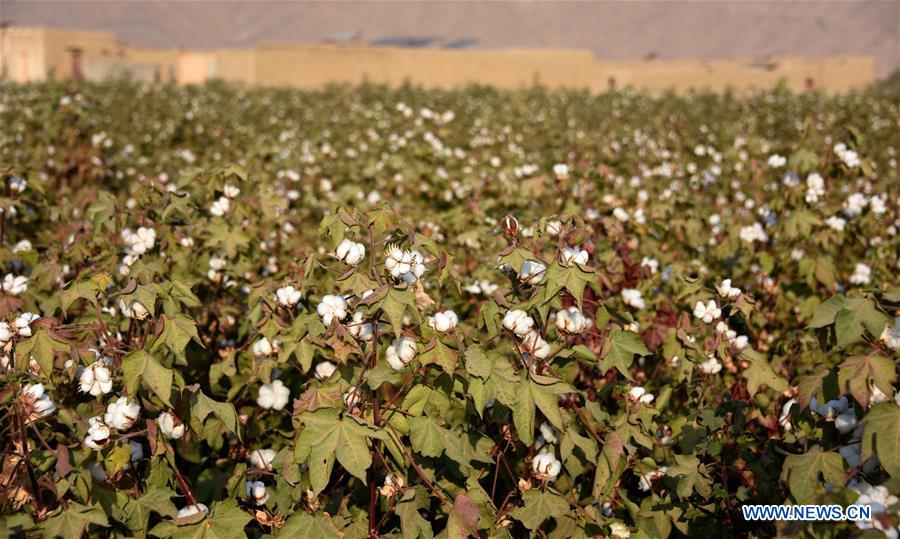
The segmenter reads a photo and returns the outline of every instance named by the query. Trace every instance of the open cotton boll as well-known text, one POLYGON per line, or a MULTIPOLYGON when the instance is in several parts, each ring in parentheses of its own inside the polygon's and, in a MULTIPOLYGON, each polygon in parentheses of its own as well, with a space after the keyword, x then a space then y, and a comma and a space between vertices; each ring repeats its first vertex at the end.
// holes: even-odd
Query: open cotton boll
POLYGON ((199 514, 204 514, 204 515, 208 513, 208 508, 205 504, 200 503, 191 505, 181 509, 177 512, 176 519, 185 519, 193 516, 199 514))
POLYGON ((707 324, 720 317, 721 315, 721 310, 718 306, 715 300, 710 300, 705 305, 702 301, 698 301, 695 306, 693 312, 694 316, 700 319, 707 324))
POLYGON ((265 484, 261 481, 247 481, 246 486, 246 493, 248 501, 258 506, 264 505, 268 500, 269 496, 265 484))
POLYGON ((458 318, 456 313, 451 310, 446 310, 437 313, 433 316, 428 317, 427 323, 433 330, 445 333, 451 331, 458 325, 458 318))
POLYGON ((272 449, 258 449, 251 452, 249 460, 251 465, 255 469, 263 471, 272 471, 273 468, 272 463, 277 453, 272 449))
POLYGON ((317 308, 317 312, 322 319, 323 325, 330 326, 333 320, 341 321, 346 315, 349 307, 346 300, 343 296, 335 295, 325 295, 317 308))
POLYGON ((587 251, 574 247, 568 247, 563 249, 560 255, 560 264, 567 267, 574 265, 583 265, 587 264, 589 256, 587 251))
POLYGON ((266 409, 282 410, 288 402, 290 395, 290 390, 285 386, 281 380, 275 380, 272 382, 261 386, 258 391, 257 403, 261 408, 266 409))
POLYGON ((275 294, 276 300, 280 305, 290 308, 293 308, 300 300, 302 296, 301 292, 292 286, 288 285, 277 289, 275 294))
POLYGON ((324 361, 317 364, 314 371, 315 377, 319 380, 326 380, 332 376, 337 369, 336 365, 328 361, 324 361))
POLYGON ((385 354, 386 360, 391 368, 399 371, 406 367, 415 357, 417 352, 416 343, 414 339, 406 337, 402 337, 398 339, 395 339, 391 345, 387 347, 385 354))
POLYGON ((185 434, 185 425, 173 414, 169 412, 163 412, 157 417, 156 421, 162 434, 170 439, 179 439, 185 434))
POLYGON ((79 378, 79 388, 81 392, 96 396, 110 392, 113 384, 111 373, 104 361, 101 359, 84 368, 79 378))
POLYGON ((534 321, 525 311, 519 310, 510 310, 505 314, 503 321, 503 327, 521 337, 527 335, 531 330, 534 325, 534 321))
POLYGON ((364 259, 366 250, 364 245, 345 238, 338 245, 335 252, 337 258, 342 262, 351 266, 356 266, 364 259))
POLYGON ((532 459, 532 467, 535 477, 541 480, 554 480, 560 473, 562 465, 560 461, 550 452, 542 451, 532 459))
POLYGON ((642 299, 642 294, 638 289, 626 288, 621 290, 621 295, 625 304, 638 309, 642 309, 646 306, 643 297, 642 299))
POLYGON ((579 334, 590 327, 591 321, 586 317, 582 313, 577 307, 573 306, 555 313, 555 322, 558 329, 563 332, 571 334, 579 334))
POLYGON ((131 428, 140 416, 140 407, 135 401, 129 401, 126 396, 121 396, 116 400, 108 405, 104 418, 104 423, 114 429, 121 431, 125 431, 131 428))
POLYGON ((526 260, 522 264, 519 274, 520 280, 524 283, 535 285, 539 284, 543 279, 547 267, 542 263, 530 260, 526 260))

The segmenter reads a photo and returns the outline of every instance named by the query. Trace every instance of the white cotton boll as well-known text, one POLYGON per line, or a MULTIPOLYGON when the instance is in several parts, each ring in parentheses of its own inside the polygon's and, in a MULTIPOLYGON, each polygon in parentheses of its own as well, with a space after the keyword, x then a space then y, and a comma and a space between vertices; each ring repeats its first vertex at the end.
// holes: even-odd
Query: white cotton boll
POLYGON ((362 392, 356 388, 352 388, 344 394, 343 399, 346 406, 349 411, 355 408, 361 403, 362 399, 362 392))
POLYGON ((781 425, 784 430, 788 432, 792 431, 793 426, 790 422, 790 412, 793 405, 798 404, 796 400, 792 398, 787 401, 783 406, 779 418, 779 425, 781 425))
POLYGON ((169 439, 179 439, 185 434, 185 425, 173 414, 169 412, 162 412, 156 419, 157 424, 161 432, 169 439))
POLYGON ((834 419, 835 426, 838 431, 845 434, 855 429, 857 424, 857 418, 855 410, 852 407, 843 412, 834 419))
POLYGON ((648 405, 652 403, 655 397, 652 393, 648 393, 645 388, 639 386, 635 386, 629 390, 628 395, 628 399, 633 402, 648 405))
POLYGON ((254 356, 258 358, 262 358, 271 355, 273 352, 273 348, 271 343, 266 337, 262 337, 252 345, 252 352, 254 356))
POLYGON ((535 456, 532 462, 532 468, 535 476, 541 480, 555 480, 561 470, 561 462, 551 453, 543 451, 535 456))
MULTIPOLYGON (((879 339, 889 347, 895 350, 900 350, 900 317, 895 317, 893 326, 886 325, 879 339)), ((3 339, 2 327, 0 327, 0 342, 5 342, 3 339)), ((900 392, 896 392, 898 396, 900 396, 900 392)))
POLYGON ((228 184, 224 186, 223 191, 226 197, 231 198, 236 198, 240 194, 241 190, 236 186, 228 184))
POLYGON ((427 322, 429 326, 436 331, 444 333, 451 331, 456 328, 458 322, 458 318, 454 311, 449 310, 436 313, 434 316, 428 317, 427 322))
POLYGON ((30 312, 25 312, 16 318, 13 323, 16 329, 17 334, 22 337, 28 337, 32 336, 31 324, 41 317, 38 314, 30 312))
POLYGON ((5 322, 0 322, 0 347, 3 347, 13 339, 13 333, 9 323, 4 321, 5 322))
POLYGON ((140 416, 140 407, 135 401, 130 401, 124 396, 120 396, 117 400, 109 404, 103 420, 105 424, 116 430, 123 431, 130 429, 140 416))
POLYGON ((739 351, 745 349, 749 344, 749 340, 748 336, 744 335, 739 335, 731 341, 732 346, 739 351))
POLYGON ((861 462, 861 444, 857 442, 858 443, 853 443, 843 446, 839 449, 839 453, 847 463, 850 469, 854 469, 860 466, 861 462))
POLYGON ((257 403, 261 408, 266 409, 282 410, 288 402, 290 395, 290 390, 285 386, 281 380, 275 380, 272 382, 261 386, 258 391, 257 403))
POLYGON ((503 321, 503 327, 517 335, 517 336, 521 337, 529 333, 532 329, 534 325, 534 321, 525 311, 519 310, 510 310, 505 314, 503 321))
POLYGON ((848 216, 853 217, 861 214, 869 202, 865 195, 861 193, 852 193, 843 204, 844 211, 848 216))
POLYGON ((337 369, 336 365, 328 361, 324 361, 317 364, 315 368, 314 373, 315 377, 319 380, 326 380, 332 376, 337 369))
POLYGON ((208 513, 208 509, 206 505, 201 503, 190 505, 181 509, 177 512, 176 519, 185 519, 193 516, 199 514, 204 514, 204 515, 208 513))
POLYGON ((714 354, 709 354, 707 361, 699 364, 698 367, 700 371, 706 374, 717 374, 722 370, 722 365, 715 356, 714 354))
POLYGON ((330 326, 333 320, 341 321, 346 316, 348 307, 348 303, 344 297, 336 295, 327 295, 322 298, 321 303, 317 306, 317 311, 323 322, 326 326, 330 326))
POLYGON ((754 223, 751 225, 742 227, 739 233, 739 236, 742 241, 749 243, 759 242, 764 243, 768 241, 768 236, 760 223, 754 223))
POLYGON ((336 257, 342 262, 351 266, 356 266, 364 259, 366 250, 365 246, 361 243, 354 242, 346 238, 340 242, 336 249, 336 257))
POLYGON ((412 254, 404 250, 398 244, 389 244, 385 250, 385 267, 393 278, 400 278, 405 274, 409 273, 412 269, 413 261, 412 254))
POLYGON ((569 178, 569 168, 567 164, 558 163, 553 165, 553 172, 556 177, 561 180, 569 178))
POLYGON ((105 362, 101 359, 84 368, 79 378, 80 391, 96 397, 110 392, 113 384, 111 373, 105 362))
POLYGON ((642 294, 638 289, 626 288, 621 291, 621 293, 624 303, 629 306, 639 309, 643 309, 645 305, 644 299, 642 298, 642 294))
POLYGON ((104 424, 101 417, 97 416, 89 419, 89 429, 83 443, 86 447, 96 450, 100 449, 108 443, 111 432, 110 428, 104 424))
POLYGON ((118 301, 118 305, 120 310, 125 317, 143 321, 149 314, 148 309, 141 303, 135 300, 126 303, 124 299, 120 298, 118 301))
POLYGON ((652 483, 666 474, 668 469, 666 466, 662 466, 654 470, 643 474, 639 479, 639 490, 646 492, 652 488, 652 483))
POLYGON ((269 496, 265 484, 261 481, 247 481, 246 486, 246 494, 249 501, 258 506, 264 505, 268 500, 269 496))
POLYGON ((347 324, 348 332, 354 337, 365 342, 373 341, 374 337, 374 324, 370 322, 365 322, 365 312, 362 310, 357 310, 353 315, 351 323, 347 324))
POLYGON ((18 276, 10 273, 5 275, 2 284, 3 291, 13 296, 17 296, 26 292, 28 288, 28 277, 24 276, 18 276))
POLYGON ((613 211, 613 217, 619 221, 623 223, 627 222, 631 219, 627 211, 620 207, 616 207, 613 211))
POLYGON ((51 415, 56 411, 56 407, 51 399, 49 394, 45 392, 43 384, 24 385, 23 392, 23 397, 26 410, 29 412, 29 420, 36 420, 51 415))
POLYGON ((721 297, 729 299, 734 299, 740 296, 742 292, 740 288, 734 287, 731 284, 731 279, 724 279, 721 283, 716 285, 717 292, 721 297))
POLYGON ((560 258, 560 264, 566 267, 569 267, 575 264, 579 265, 583 265, 587 264, 589 257, 587 251, 574 247, 568 247, 563 249, 560 258))
POLYGON ((544 441, 548 444, 556 444, 558 441, 557 433, 554 427, 545 421, 539 426, 540 433, 544 441))
POLYGON ((302 296, 300 291, 296 289, 292 286, 288 285, 280 288, 276 290, 276 301, 283 306, 290 308, 293 308, 300 300, 302 296))
POLYGON ((836 216, 832 216, 825 220, 825 223, 833 230, 839 232, 843 231, 846 225, 846 220, 840 217, 836 216))
POLYGON ((558 329, 563 332, 571 334, 579 334, 590 327, 590 319, 584 316, 577 307, 573 306, 564 310, 557 312, 555 316, 555 322, 558 329))
POLYGON ((867 265, 863 263, 857 263, 852 274, 849 276, 849 280, 852 284, 861 285, 869 284, 871 280, 871 268, 867 265))
POLYGON ((276 455, 276 451, 272 449, 257 449, 250 453, 250 464, 254 469, 262 471, 272 471, 273 469, 272 463, 276 455))
POLYGON ((539 262, 529 260, 525 260, 522 265, 519 273, 519 277, 522 282, 533 285, 539 284, 542 280, 546 269, 545 265, 539 262))
POLYGON ((210 208, 210 214, 217 217, 221 217, 225 215, 229 210, 231 205, 230 199, 224 196, 214 201, 210 208))
POLYGON ((402 337, 398 339, 395 339, 391 345, 387 347, 385 354, 386 360, 391 368, 398 371, 404 369, 415 358, 417 351, 415 340, 407 337, 402 337))
POLYGON ((551 349, 550 345, 535 331, 531 331, 522 337, 522 345, 524 349, 534 357, 541 360, 546 359, 550 356, 551 349))
POLYGON ((27 181, 24 179, 19 177, 13 176, 8 179, 7 184, 11 192, 15 194, 22 193, 27 187, 27 181))
POLYGON ((787 158, 778 154, 774 154, 768 157, 767 163, 769 167, 776 168, 780 168, 784 166, 787 162, 787 158))
POLYGON ((650 269, 652 274, 656 274, 658 270, 659 264, 658 260, 644 256, 642 259, 641 264, 642 267, 646 267, 650 269))
POLYGON ((718 306, 715 300, 711 300, 704 305, 702 301, 698 301, 695 306, 693 312, 694 316, 706 323, 710 323, 721 316, 721 310, 718 306))

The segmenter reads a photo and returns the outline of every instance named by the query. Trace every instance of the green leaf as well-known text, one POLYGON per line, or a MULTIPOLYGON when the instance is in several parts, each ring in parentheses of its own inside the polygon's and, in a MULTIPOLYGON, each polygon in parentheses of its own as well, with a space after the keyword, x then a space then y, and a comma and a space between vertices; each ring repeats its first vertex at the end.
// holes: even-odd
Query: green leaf
POLYGON ((146 530, 151 513, 156 513, 165 517, 174 518, 178 512, 171 498, 177 495, 172 489, 155 486, 150 486, 139 498, 129 498, 130 500, 124 509, 125 513, 129 515, 129 523, 131 531, 146 530))
POLYGON ((19 342, 16 346, 16 356, 23 358, 33 357, 41 368, 41 373, 48 378, 53 371, 54 357, 57 352, 69 353, 70 349, 70 344, 55 339, 47 329, 41 328, 36 330, 33 336, 23 341, 19 342))
POLYGON ((548 491, 543 491, 539 489, 532 489, 525 492, 522 496, 525 506, 514 509, 509 515, 520 521, 527 528, 533 530, 538 529, 544 521, 550 518, 558 518, 569 512, 569 504, 563 497, 548 491))
POLYGON ((173 374, 172 370, 163 366, 158 360, 143 350, 137 350, 130 353, 123 358, 123 373, 127 390, 131 395, 135 395, 138 388, 141 384, 151 389, 166 403, 170 403, 173 374))
POLYGON ((209 414, 212 414, 222 421, 225 427, 237 436, 240 441, 242 439, 237 414, 232 403, 224 402, 220 402, 210 398, 198 389, 191 397, 191 412, 193 417, 202 424, 209 414))
POLYGON ((419 356, 421 363, 425 365, 433 363, 439 365, 443 370, 449 374, 453 375, 458 359, 455 350, 445 345, 436 337, 433 341, 433 345, 419 356))
POLYGON ((366 471, 371 464, 371 457, 366 438, 375 435, 373 431, 361 425, 351 418, 345 417, 339 420, 337 411, 329 409, 320 409, 313 413, 300 415, 300 420, 304 427, 297 440, 298 447, 310 449, 309 461, 310 477, 314 494, 320 494, 327 485, 335 459, 350 473, 361 480, 366 481, 366 471))
POLYGON ((888 474, 895 479, 900 478, 900 407, 891 402, 875 404, 861 421, 865 426, 862 441, 862 461, 864 462, 876 454, 882 466, 888 474))
POLYGON ((487 356, 482 348, 476 344, 465 349, 465 365, 466 371, 475 376, 485 379, 490 375, 492 370, 491 359, 487 356))
POLYGON ((67 508, 56 515, 49 518, 40 526, 45 537, 62 537, 66 539, 80 539, 90 524, 106 527, 110 525, 105 514, 98 504, 92 507, 86 506, 70 500, 67 508))
POLYGON ((838 453, 822 451, 819 446, 815 446, 803 455, 790 455, 785 459, 780 479, 787 481, 791 493, 798 503, 807 503, 815 500, 817 495, 825 490, 821 480, 836 486, 845 485, 846 475, 843 469, 842 457, 838 453))
POLYGON ((278 537, 305 539, 327 539, 329 538, 340 539, 345 536, 336 528, 330 517, 326 514, 311 515, 301 510, 297 510, 287 520, 284 525, 278 532, 278 537))
POLYGON ((396 503, 395 512, 400 519, 402 535, 403 539, 433 539, 433 532, 430 522, 419 513, 420 505, 419 496, 414 496, 407 499, 403 499, 396 503))
POLYGON ((512 407, 514 423, 521 440, 528 445, 534 442, 535 406, 537 406, 552 425, 562 431, 564 427, 557 396, 562 393, 570 392, 571 388, 567 384, 551 378, 539 376, 522 381, 518 390, 518 395, 512 407))
POLYGON ((676 465, 672 467, 668 470, 668 475, 674 477, 678 478, 676 492, 680 498, 685 499, 689 497, 695 491, 706 500, 712 492, 712 482, 708 475, 705 465, 701 464, 698 458, 692 455, 675 455, 676 465))
POLYGON ((630 331, 616 331, 609 335, 609 344, 605 346, 599 364, 599 368, 604 371, 609 370, 614 367, 624 376, 629 380, 633 380, 630 369, 635 354, 642 356, 650 355, 650 352, 637 334, 630 331))
POLYGON ((180 357, 184 357, 184 352, 188 342, 192 339, 198 344, 202 346, 195 322, 190 318, 178 312, 173 319, 167 316, 163 316, 164 325, 163 330, 160 335, 151 348, 153 352, 163 343, 175 354, 180 357))
POLYGON ((892 384, 896 379, 895 363, 890 359, 882 356, 871 355, 869 356, 851 356, 839 365, 838 382, 841 391, 852 394, 857 401, 864 407, 868 406, 871 390, 869 384, 873 384, 886 395, 893 394, 892 384))
POLYGON ((741 357, 747 360, 751 365, 742 373, 747 380, 748 390, 751 395, 755 394, 761 386, 766 386, 780 392, 788 389, 788 385, 787 381, 773 370, 766 357, 761 353, 748 348, 741 353, 741 357))

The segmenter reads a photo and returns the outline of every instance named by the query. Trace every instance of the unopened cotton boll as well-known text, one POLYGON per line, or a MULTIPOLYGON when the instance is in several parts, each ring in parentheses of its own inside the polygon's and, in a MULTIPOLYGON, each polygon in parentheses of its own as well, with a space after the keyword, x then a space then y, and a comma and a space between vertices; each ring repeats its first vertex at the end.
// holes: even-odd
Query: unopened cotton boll
POLYGON ((386 360, 391 368, 398 371, 403 369, 415 358, 417 351, 415 340, 408 337, 402 337, 398 339, 395 339, 391 345, 387 347, 385 354, 386 360))
POLYGON ((566 267, 569 267, 575 264, 579 265, 583 265, 587 264, 589 256, 585 250, 574 247, 567 247, 562 250, 560 257, 560 264, 566 267))
POLYGON ((336 249, 336 257, 342 262, 351 266, 356 266, 364 259, 366 250, 364 245, 345 238, 339 244, 336 249))
POLYGON ((324 325, 330 326, 333 320, 341 321, 346 316, 348 307, 348 303, 344 297, 336 295, 327 295, 322 298, 321 303, 317 306, 317 311, 324 325))
POLYGON ((104 360, 101 359, 84 368, 79 379, 79 387, 81 392, 88 393, 93 396, 97 396, 111 392, 113 383, 110 371, 104 360))
POLYGON ((292 309, 300 300, 302 296, 300 291, 296 289, 292 286, 288 285, 280 288, 276 290, 276 300, 281 305, 292 309))
POLYGON ((290 390, 285 386, 281 380, 275 380, 271 383, 262 385, 259 389, 258 394, 257 403, 261 408, 266 409, 282 410, 288 402, 290 395, 290 390))
POLYGON ((273 469, 272 463, 276 455, 276 451, 272 449, 257 449, 250 453, 250 463, 253 468, 262 471, 272 471, 273 469))
POLYGON ((562 466, 560 461, 551 453, 543 451, 535 456, 532 462, 532 468, 535 476, 541 480, 554 480, 559 475, 562 466))
POLYGON ((584 316, 577 307, 573 306, 556 313, 555 318, 556 325, 559 330, 571 334, 579 334, 590 327, 590 320, 584 316))
POLYGON ((264 505, 268 500, 269 496, 265 484, 260 481, 247 481, 246 486, 246 494, 249 501, 258 506, 264 505))
POLYGON ((163 412, 157 417, 156 421, 159 428, 163 435, 170 439, 179 439, 185 434, 185 425, 173 414, 169 412, 163 412))
POLYGON ((503 321, 503 325, 507 330, 511 331, 519 337, 523 337, 531 331, 534 325, 534 321, 525 311, 519 310, 510 310, 505 314, 503 321))
POLYGON ((427 323, 433 330, 445 333, 454 330, 458 323, 458 318, 454 311, 450 310, 437 313, 433 316, 428 317, 427 323))
POLYGON ((107 406, 107 410, 104 416, 104 423, 114 429, 121 431, 126 431, 131 428, 140 416, 140 407, 135 401, 130 401, 124 396, 120 396, 117 400, 111 403, 107 406))
POLYGON ((522 264, 519 274, 520 280, 524 283, 534 285, 539 284, 543 279, 547 267, 542 263, 530 260, 526 260, 522 264))

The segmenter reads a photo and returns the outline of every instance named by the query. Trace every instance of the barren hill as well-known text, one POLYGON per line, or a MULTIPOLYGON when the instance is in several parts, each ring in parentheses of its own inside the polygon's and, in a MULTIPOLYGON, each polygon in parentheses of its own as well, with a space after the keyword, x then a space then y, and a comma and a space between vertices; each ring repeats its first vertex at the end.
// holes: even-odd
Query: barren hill
POLYGON ((0 20, 12 24, 94 28, 115 31, 122 41, 142 45, 205 48, 251 46, 263 42, 307 42, 357 34, 364 42, 392 36, 434 37, 444 41, 472 39, 477 47, 574 47, 591 49, 600 59, 764 57, 778 55, 868 55, 876 58, 879 77, 900 69, 900 0, 864 1, 713 1, 523 2, 364 2, 214 1, 164 2, 0 0, 0 20))

